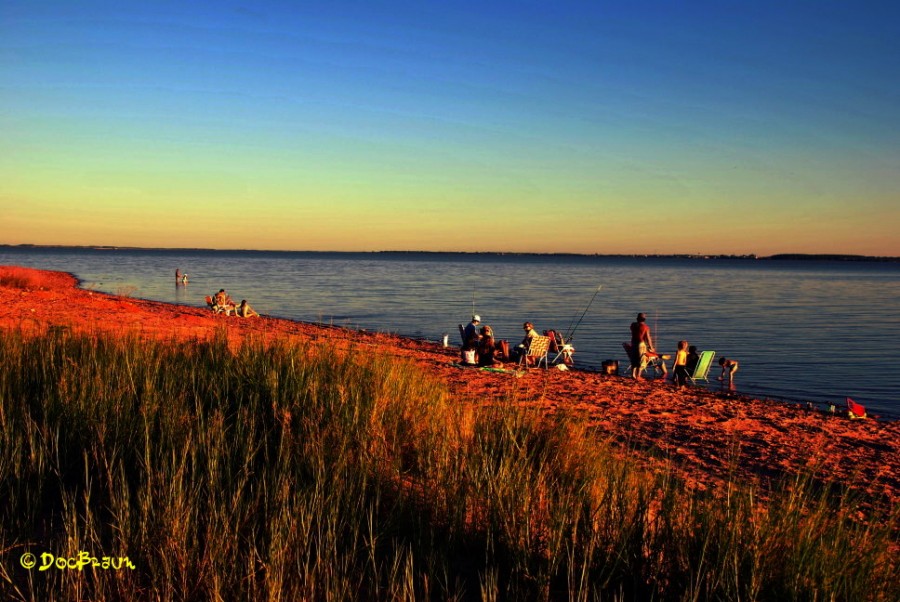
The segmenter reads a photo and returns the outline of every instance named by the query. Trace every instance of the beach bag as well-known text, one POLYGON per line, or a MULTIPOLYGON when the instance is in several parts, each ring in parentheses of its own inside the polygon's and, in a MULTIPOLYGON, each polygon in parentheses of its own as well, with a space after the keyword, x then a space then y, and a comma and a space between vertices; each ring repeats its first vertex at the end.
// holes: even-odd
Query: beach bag
POLYGON ((462 351, 463 363, 469 365, 476 365, 476 349, 465 349, 462 351))

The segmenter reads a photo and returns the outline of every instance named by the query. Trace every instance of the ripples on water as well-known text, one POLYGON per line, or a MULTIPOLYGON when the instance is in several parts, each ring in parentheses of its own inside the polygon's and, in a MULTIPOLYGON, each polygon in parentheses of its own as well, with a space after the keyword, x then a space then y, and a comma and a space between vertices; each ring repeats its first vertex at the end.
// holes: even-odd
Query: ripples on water
POLYGON ((423 254, 361 254, 197 252, 165 251, 12 250, 0 253, 0 263, 74 272, 87 287, 113 293, 134 290, 133 296, 202 307, 205 296, 223 287, 237 300, 246 298, 260 312, 274 316, 399 333, 438 341, 445 332, 458 343, 457 324, 468 322, 473 307, 501 338, 519 342, 523 320, 533 321, 538 331, 553 327, 564 332, 573 328, 599 285, 603 288, 575 331, 576 361, 580 366, 597 367, 603 359, 625 359, 620 343, 629 339, 629 325, 638 311, 645 312, 660 351, 673 354, 679 339, 740 361, 736 380, 739 391, 842 405, 848 395, 875 411, 900 417, 900 373, 895 364, 900 345, 900 265, 894 263, 710 260, 423 254), (176 266, 190 275, 187 288, 173 285, 176 266))

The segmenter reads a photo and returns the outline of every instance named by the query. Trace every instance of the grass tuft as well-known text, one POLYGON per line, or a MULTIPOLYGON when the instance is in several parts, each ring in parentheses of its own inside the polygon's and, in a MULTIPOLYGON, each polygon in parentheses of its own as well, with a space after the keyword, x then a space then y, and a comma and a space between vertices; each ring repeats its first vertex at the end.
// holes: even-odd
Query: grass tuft
POLYGON ((36 290, 57 288, 58 284, 52 274, 46 272, 25 268, 13 266, 0 266, 0 287, 5 287, 23 290, 36 290))

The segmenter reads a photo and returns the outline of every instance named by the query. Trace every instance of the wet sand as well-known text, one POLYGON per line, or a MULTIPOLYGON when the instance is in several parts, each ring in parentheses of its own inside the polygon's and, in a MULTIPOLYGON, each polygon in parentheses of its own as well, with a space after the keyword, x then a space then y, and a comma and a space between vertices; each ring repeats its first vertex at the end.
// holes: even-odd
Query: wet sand
POLYGON ((741 481, 758 484, 764 492, 776 479, 808 467, 823 481, 836 481, 871 496, 870 502, 881 509, 892 510, 900 497, 900 421, 849 420, 844 412, 832 415, 798 405, 711 391, 697 387, 675 392, 670 381, 652 380, 635 381, 623 376, 605 376, 592 372, 533 369, 522 372, 493 372, 456 366, 458 351, 435 342, 266 317, 245 319, 213 314, 210 310, 117 296, 78 288, 76 279, 69 274, 0 266, 0 279, 11 274, 20 276, 20 282, 0 287, 0 328, 39 333, 55 326, 83 332, 137 332, 143 336, 184 340, 204 340, 224 331, 233 342, 248 336, 316 341, 332 340, 335 344, 373 347, 378 352, 406 358, 446 383, 465 400, 481 403, 502 400, 514 394, 517 402, 548 414, 563 412, 585 416, 595 428, 599 438, 611 440, 632 451, 651 468, 670 469, 696 489, 717 488, 732 470, 741 481))

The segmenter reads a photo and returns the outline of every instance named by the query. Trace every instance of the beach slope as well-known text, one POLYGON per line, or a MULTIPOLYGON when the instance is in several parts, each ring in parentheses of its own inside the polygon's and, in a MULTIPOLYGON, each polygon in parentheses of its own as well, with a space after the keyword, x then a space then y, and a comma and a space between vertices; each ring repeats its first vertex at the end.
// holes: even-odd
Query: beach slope
POLYGON ((533 369, 523 373, 486 371, 456 366, 457 351, 434 342, 267 317, 246 319, 214 314, 206 308, 176 305, 107 294, 80 288, 71 274, 0 265, 0 328, 38 334, 53 328, 95 333, 135 333, 145 337, 184 340, 205 340, 224 334, 235 343, 246 337, 324 341, 406 358, 440 379, 462 399, 480 404, 510 399, 543 413, 569 413, 587 417, 599 437, 616 442, 644 457, 648 466, 671 469, 692 487, 703 490, 714 489, 734 473, 745 482, 759 485, 763 491, 780 477, 808 469, 823 481, 832 481, 866 494, 872 504, 887 510, 894 508, 900 494, 900 422, 848 419, 845 413, 827 414, 801 405, 752 398, 695 388, 676 393, 668 381, 650 380, 641 381, 589 372, 533 369))

